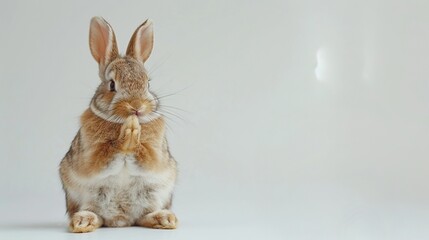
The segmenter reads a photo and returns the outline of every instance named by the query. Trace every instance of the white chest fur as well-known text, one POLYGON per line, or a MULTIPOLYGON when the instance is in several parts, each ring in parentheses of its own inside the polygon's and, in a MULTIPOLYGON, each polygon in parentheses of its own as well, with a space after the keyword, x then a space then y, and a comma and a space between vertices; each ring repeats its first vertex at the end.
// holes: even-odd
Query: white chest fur
POLYGON ((130 222, 134 221, 144 213, 148 209, 161 209, 170 199, 174 184, 168 171, 155 172, 146 170, 138 165, 133 155, 129 154, 117 154, 108 166, 98 174, 89 178, 82 178, 72 173, 72 177, 78 187, 77 191, 73 191, 69 192, 72 198, 80 203, 82 210, 89 209, 95 211, 105 219, 113 219, 120 216, 130 222))

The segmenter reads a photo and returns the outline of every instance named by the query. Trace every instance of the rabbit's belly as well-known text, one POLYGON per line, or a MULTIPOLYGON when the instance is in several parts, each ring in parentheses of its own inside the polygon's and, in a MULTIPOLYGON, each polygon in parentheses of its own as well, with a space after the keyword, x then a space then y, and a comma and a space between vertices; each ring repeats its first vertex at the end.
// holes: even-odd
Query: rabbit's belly
POLYGON ((106 225, 111 226, 121 226, 132 225, 139 216, 143 215, 145 209, 150 207, 153 203, 154 199, 151 199, 151 186, 146 185, 142 177, 128 176, 112 176, 107 178, 105 184, 95 188, 92 197, 94 204, 94 209, 104 220, 106 225))
POLYGON ((91 181, 89 191, 84 194, 85 203, 104 219, 105 225, 110 226, 125 226, 134 224, 137 219, 148 212, 162 208, 170 199, 173 187, 173 183, 169 184, 168 173, 158 172, 157 173, 145 171, 136 165, 134 157, 129 155, 118 154, 106 170, 102 172, 91 181))

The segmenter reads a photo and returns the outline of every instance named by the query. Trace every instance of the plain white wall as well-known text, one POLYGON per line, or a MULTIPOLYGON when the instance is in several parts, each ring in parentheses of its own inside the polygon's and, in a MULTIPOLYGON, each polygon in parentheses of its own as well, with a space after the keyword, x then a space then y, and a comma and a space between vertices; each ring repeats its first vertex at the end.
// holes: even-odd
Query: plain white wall
POLYGON ((0 218, 2 224, 29 222, 65 222, 63 195, 57 171, 58 165, 78 129, 79 116, 87 106, 98 84, 97 67, 89 52, 88 41, 89 19, 95 15, 103 16, 115 29, 120 49, 124 51, 132 32, 148 17, 155 23, 155 49, 146 67, 151 71, 153 89, 161 95, 177 93, 165 99, 164 104, 185 110, 170 109, 181 118, 169 115, 169 138, 172 152, 179 162, 180 174, 174 205, 184 228, 197 225, 211 227, 213 232, 221 224, 244 229, 259 229, 275 236, 293 236, 297 239, 422 239, 429 236, 428 142, 429 138, 429 28, 428 1, 317 1, 212 1, 4 1, 0 10, 0 80, 1 133, 0 138, 0 212, 8 217, 0 218))

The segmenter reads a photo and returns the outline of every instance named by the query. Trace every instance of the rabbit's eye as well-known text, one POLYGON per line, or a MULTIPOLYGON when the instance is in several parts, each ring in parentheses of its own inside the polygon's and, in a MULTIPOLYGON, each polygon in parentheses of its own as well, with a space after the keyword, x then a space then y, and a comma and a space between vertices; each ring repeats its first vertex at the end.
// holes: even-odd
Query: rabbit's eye
POLYGON ((111 92, 112 92, 116 91, 115 86, 115 82, 112 80, 110 80, 109 87, 111 92))

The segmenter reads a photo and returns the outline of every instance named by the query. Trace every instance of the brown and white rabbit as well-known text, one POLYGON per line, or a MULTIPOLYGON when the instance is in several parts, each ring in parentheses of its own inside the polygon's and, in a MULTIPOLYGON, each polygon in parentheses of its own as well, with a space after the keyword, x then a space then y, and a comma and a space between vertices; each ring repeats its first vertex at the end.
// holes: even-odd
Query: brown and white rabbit
POLYGON ((176 179, 176 162, 170 154, 165 134, 165 123, 162 115, 158 113, 158 99, 149 91, 148 76, 143 64, 151 54, 153 43, 153 29, 151 21, 147 20, 137 28, 130 40, 125 56, 119 55, 114 32, 110 25, 101 17, 91 18, 89 43, 92 55, 99 64, 99 75, 101 82, 92 99, 89 108, 81 115, 81 127, 74 139, 69 150, 60 163, 60 174, 66 197, 67 212, 70 218, 70 232, 90 232, 101 226, 120 227, 134 225, 153 228, 172 229, 176 228, 177 220, 174 213, 170 211, 173 190, 176 179))

